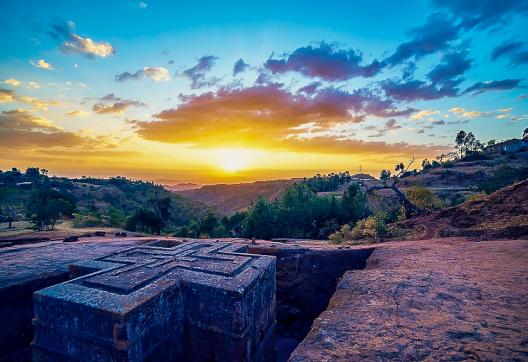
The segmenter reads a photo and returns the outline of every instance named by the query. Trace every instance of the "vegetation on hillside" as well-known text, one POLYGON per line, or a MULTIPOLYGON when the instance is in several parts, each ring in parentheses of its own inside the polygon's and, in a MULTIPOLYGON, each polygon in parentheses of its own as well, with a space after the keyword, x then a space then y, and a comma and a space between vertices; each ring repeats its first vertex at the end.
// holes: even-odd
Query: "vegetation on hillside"
POLYGON ((336 173, 331 173, 327 175, 322 175, 318 174, 310 178, 306 178, 302 181, 313 191, 316 192, 327 192, 336 191, 341 186, 347 184, 352 180, 352 176, 350 174, 348 170, 344 172, 336 173))
POLYGON ((212 214, 201 220, 193 221, 179 231, 176 235, 197 237, 203 235, 218 237, 223 236, 269 239, 276 238, 301 238, 324 239, 345 223, 354 223, 370 213, 365 196, 357 184, 350 185, 344 194, 342 198, 323 196, 318 196, 316 192, 304 182, 289 185, 279 200, 268 201, 261 197, 246 211, 237 213, 230 217, 215 220, 212 214))
MULTIPOLYGON (((395 164, 394 171, 382 170, 379 180, 357 179, 348 172, 334 173, 297 180, 276 182, 271 190, 261 183, 247 184, 241 188, 248 192, 268 190, 268 198, 258 197, 248 209, 226 215, 177 193, 172 192, 150 182, 129 180, 123 177, 104 179, 86 177, 75 179, 48 176, 48 170, 30 167, 24 173, 16 169, 0 172, 0 222, 6 222, 9 228, 14 221, 25 219, 32 222, 36 230, 51 229, 61 220, 69 219, 75 227, 116 227, 139 232, 197 238, 203 237, 290 238, 329 239, 337 243, 349 240, 381 240, 395 235, 390 224, 464 202, 471 194, 488 193, 528 177, 528 167, 522 162, 510 165, 507 161, 516 159, 516 154, 497 155, 488 151, 496 142, 488 142, 488 148, 471 133, 460 131, 455 138, 454 151, 437 157, 434 161, 422 160, 421 169, 409 170, 415 161, 395 164), (474 192, 449 200, 441 197, 419 181, 432 174, 440 181, 460 183, 469 179, 474 192), (492 166, 485 170, 479 169, 471 174, 460 171, 461 167, 473 167, 488 161, 492 166)), ((209 192, 218 193, 216 189, 210 187, 209 192)))
POLYGON ((180 195, 167 191, 163 187, 150 182, 129 180, 123 177, 115 177, 107 179, 89 178, 73 179, 48 176, 48 171, 32 167, 23 172, 15 168, 8 171, 0 171, 0 221, 7 222, 9 228, 13 221, 24 219, 30 220, 36 230, 52 229, 61 220, 67 219, 72 221, 75 227, 114 227, 137 231, 159 234, 163 232, 169 232, 208 212, 209 208, 189 200, 180 195))

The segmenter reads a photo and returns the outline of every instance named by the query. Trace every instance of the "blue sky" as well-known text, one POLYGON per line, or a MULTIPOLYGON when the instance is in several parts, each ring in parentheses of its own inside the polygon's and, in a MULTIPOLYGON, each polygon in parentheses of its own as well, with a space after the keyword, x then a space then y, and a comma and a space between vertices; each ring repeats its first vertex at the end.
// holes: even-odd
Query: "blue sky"
POLYGON ((9 147, 0 168, 41 164, 61 174, 75 174, 73 163, 89 174, 108 175, 117 172, 133 177, 190 179, 207 182, 225 155, 245 154, 245 173, 225 173, 217 179, 292 176, 302 173, 352 168, 363 163, 373 175, 389 163, 414 156, 425 158, 446 151, 458 130, 472 131, 481 141, 519 137, 528 125, 528 31, 525 26, 528 15, 528 1, 337 1, 269 1, 265 3, 206 1, 143 1, 0 1, 3 49, 0 56, 0 141, 9 147), (235 75, 232 68, 240 58, 243 65, 235 75))

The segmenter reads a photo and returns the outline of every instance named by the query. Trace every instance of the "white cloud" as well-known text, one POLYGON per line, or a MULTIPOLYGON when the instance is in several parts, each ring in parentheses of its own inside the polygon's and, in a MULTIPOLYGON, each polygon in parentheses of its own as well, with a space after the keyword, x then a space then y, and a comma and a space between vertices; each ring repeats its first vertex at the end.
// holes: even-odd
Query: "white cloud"
POLYGON ((145 67, 133 73, 128 72, 124 72, 120 74, 116 75, 115 80, 122 82, 130 80, 136 80, 144 78, 148 78, 156 82, 161 81, 168 81, 171 79, 169 71, 167 69, 160 67, 145 67))
POLYGON ((410 117, 410 118, 414 120, 418 120, 429 116, 438 114, 441 112, 434 110, 422 110, 410 117))
POLYGON ((466 112, 465 111, 465 109, 460 107, 456 107, 449 109, 450 112, 458 114, 466 112))
POLYGON ((3 83, 11 85, 16 87, 16 86, 20 85, 21 82, 19 80, 12 78, 8 79, 6 79, 3 83))
POLYGON ((143 74, 147 77, 155 81, 166 81, 170 80, 170 74, 168 70, 164 68, 160 67, 145 67, 143 70, 143 74))
POLYGON ((9 129, 29 130, 34 129, 38 129, 48 131, 59 131, 63 129, 56 125, 50 120, 42 117, 36 116, 27 111, 23 109, 15 109, 17 110, 7 111, 1 112, 0 117, 0 128, 9 129))
POLYGON ((449 109, 449 111, 458 115, 464 117, 472 118, 481 116, 485 115, 485 113, 478 111, 469 111, 464 108, 458 107, 453 108, 449 109))
POLYGON ((0 103, 6 103, 13 102, 15 99, 15 94, 12 90, 0 89, 0 103))
POLYGON ((513 111, 514 108, 510 107, 508 108, 504 108, 497 110, 500 112, 504 113, 508 113, 512 111, 513 111))
POLYGON ((478 111, 467 111, 461 114, 463 115, 461 116, 471 118, 478 117, 483 115, 483 113, 478 111))
POLYGON ((55 101, 48 101, 39 99, 35 97, 23 96, 16 99, 19 101, 30 105, 38 109, 43 110, 48 110, 49 105, 50 106, 59 106, 60 104, 59 102, 55 101))
POLYGON ((501 119, 508 118, 508 116, 503 114, 499 114, 501 115, 498 115, 494 118, 498 119, 501 119))
POLYGON ((66 41, 62 44, 62 48, 64 52, 69 53, 73 53, 82 54, 88 57, 92 57, 97 56, 104 58, 111 55, 115 53, 115 50, 111 44, 107 42, 99 42, 95 41, 90 38, 84 38, 76 34, 70 34, 70 40, 66 41))
POLYGON ((29 63, 38 68, 40 68, 48 70, 53 70, 54 68, 51 64, 47 62, 43 59, 41 59, 36 62, 32 61, 29 63))
POLYGON ((88 113, 83 110, 75 110, 67 113, 67 115, 75 117, 83 117, 88 115, 88 113))
POLYGON ((28 83, 28 88, 33 89, 39 89, 40 87, 40 85, 36 82, 32 81, 28 83))

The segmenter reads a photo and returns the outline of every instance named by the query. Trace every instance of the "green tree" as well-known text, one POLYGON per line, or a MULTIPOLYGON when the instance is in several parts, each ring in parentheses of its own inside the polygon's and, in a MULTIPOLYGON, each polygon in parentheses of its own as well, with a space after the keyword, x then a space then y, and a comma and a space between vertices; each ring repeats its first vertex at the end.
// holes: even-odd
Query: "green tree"
POLYGON ((484 149, 484 145, 474 136, 472 132, 467 133, 461 129, 457 134, 455 138, 455 146, 459 158, 462 159, 471 153, 481 152, 484 149))
POLYGON ((113 227, 118 227, 120 228, 125 226, 126 220, 126 216, 124 212, 123 211, 112 206, 110 206, 107 211, 108 219, 108 226, 113 227))
POLYGON ((432 168, 432 165, 428 159, 424 159, 422 162, 422 170, 425 171, 426 171, 432 168))
POLYGON ((25 173, 25 177, 29 180, 34 181, 39 179, 40 177, 40 169, 37 167, 30 167, 26 169, 25 173))
POLYGON ((209 212, 200 222, 200 231, 206 233, 208 237, 210 237, 217 226, 218 222, 218 220, 214 214, 210 213, 209 212))
POLYGON ((55 224, 63 217, 71 217, 76 208, 73 196, 67 193, 48 189, 41 190, 35 189, 31 194, 26 209, 26 214, 33 222, 37 230, 42 230, 49 227, 54 228, 55 224))
POLYGON ((8 223, 8 229, 12 228, 12 222, 17 220, 24 215, 24 208, 22 192, 16 188, 7 186, 9 187, 0 187, 0 219, 8 223))
POLYGON ((455 138, 455 147, 457 150, 459 158, 462 158, 465 154, 465 142, 467 135, 468 134, 464 131, 462 130, 457 133, 457 134, 455 138))
POLYGON ((244 212, 238 212, 234 214, 230 217, 226 216, 222 218, 222 223, 227 237, 238 237, 242 236, 243 229, 247 216, 247 212, 243 211, 244 212))
POLYGON ((145 209, 139 209, 135 214, 128 218, 125 227, 126 230, 133 231, 138 231, 160 235, 163 224, 162 220, 154 211, 145 209))
POLYGON ((246 237, 251 238, 271 239, 274 235, 274 230, 276 219, 276 205, 267 201, 263 197, 259 197, 255 203, 250 208, 246 222, 244 233, 246 237))
POLYGON ((387 170, 382 170, 380 174, 380 179, 385 186, 387 182, 391 177, 391 171, 387 170))
POLYGON ((360 188, 358 184, 351 184, 348 188, 343 195, 341 203, 345 218, 347 223, 355 224, 359 220, 367 216, 369 212, 366 195, 360 188))

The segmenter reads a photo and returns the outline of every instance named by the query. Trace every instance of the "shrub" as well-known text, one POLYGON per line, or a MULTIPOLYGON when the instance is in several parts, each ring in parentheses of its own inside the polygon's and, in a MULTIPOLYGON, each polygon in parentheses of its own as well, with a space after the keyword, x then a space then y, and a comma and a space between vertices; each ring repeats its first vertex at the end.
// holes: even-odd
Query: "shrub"
POLYGON ((160 235, 163 224, 163 220, 152 211, 144 209, 140 209, 133 215, 128 218, 126 222, 125 229, 129 231, 137 231, 151 233, 160 235))
POLYGON ((190 232, 187 226, 181 226, 183 227, 179 227, 174 230, 173 236, 178 237, 187 237, 191 236, 190 233, 190 232))
POLYGON ((362 240, 372 241, 370 240, 380 241, 384 239, 388 232, 387 225, 387 221, 388 215, 383 212, 379 212, 357 222, 354 228, 351 228, 349 224, 345 224, 340 229, 329 236, 330 242, 338 244, 342 243, 346 241, 362 240))
POLYGON ((344 243, 343 242, 351 239, 351 228, 349 224, 344 224, 341 228, 333 233, 329 236, 329 240, 333 243, 338 244, 344 243))
POLYGON ((98 216, 93 213, 90 212, 86 214, 80 213, 75 214, 74 217, 73 223, 73 227, 78 228, 93 227, 102 226, 106 226, 103 222, 98 216))
POLYGON ((473 194, 467 197, 467 201, 472 201, 479 200, 483 199, 486 195, 486 193, 484 192, 480 192, 473 194))
POLYGON ((353 229, 351 233, 352 238, 356 239, 381 240, 386 236, 387 232, 386 219, 387 221, 387 214, 383 212, 379 212, 359 221, 353 229))
POLYGON ((451 206, 455 206, 460 204, 466 201, 467 199, 467 197, 462 194, 458 193, 456 193, 454 197, 451 201, 451 206))
POLYGON ((406 196, 412 204, 422 209, 430 211, 437 210, 443 207, 443 202, 438 196, 428 189, 424 187, 418 186, 413 186, 405 191, 406 196))
POLYGON ((470 161, 489 160, 490 158, 491 157, 487 154, 483 152, 469 152, 463 157, 462 161, 470 161))
POLYGON ((124 212, 123 211, 112 206, 110 206, 107 211, 108 217, 107 226, 112 227, 116 227, 121 228, 125 226, 126 220, 126 216, 124 212))

